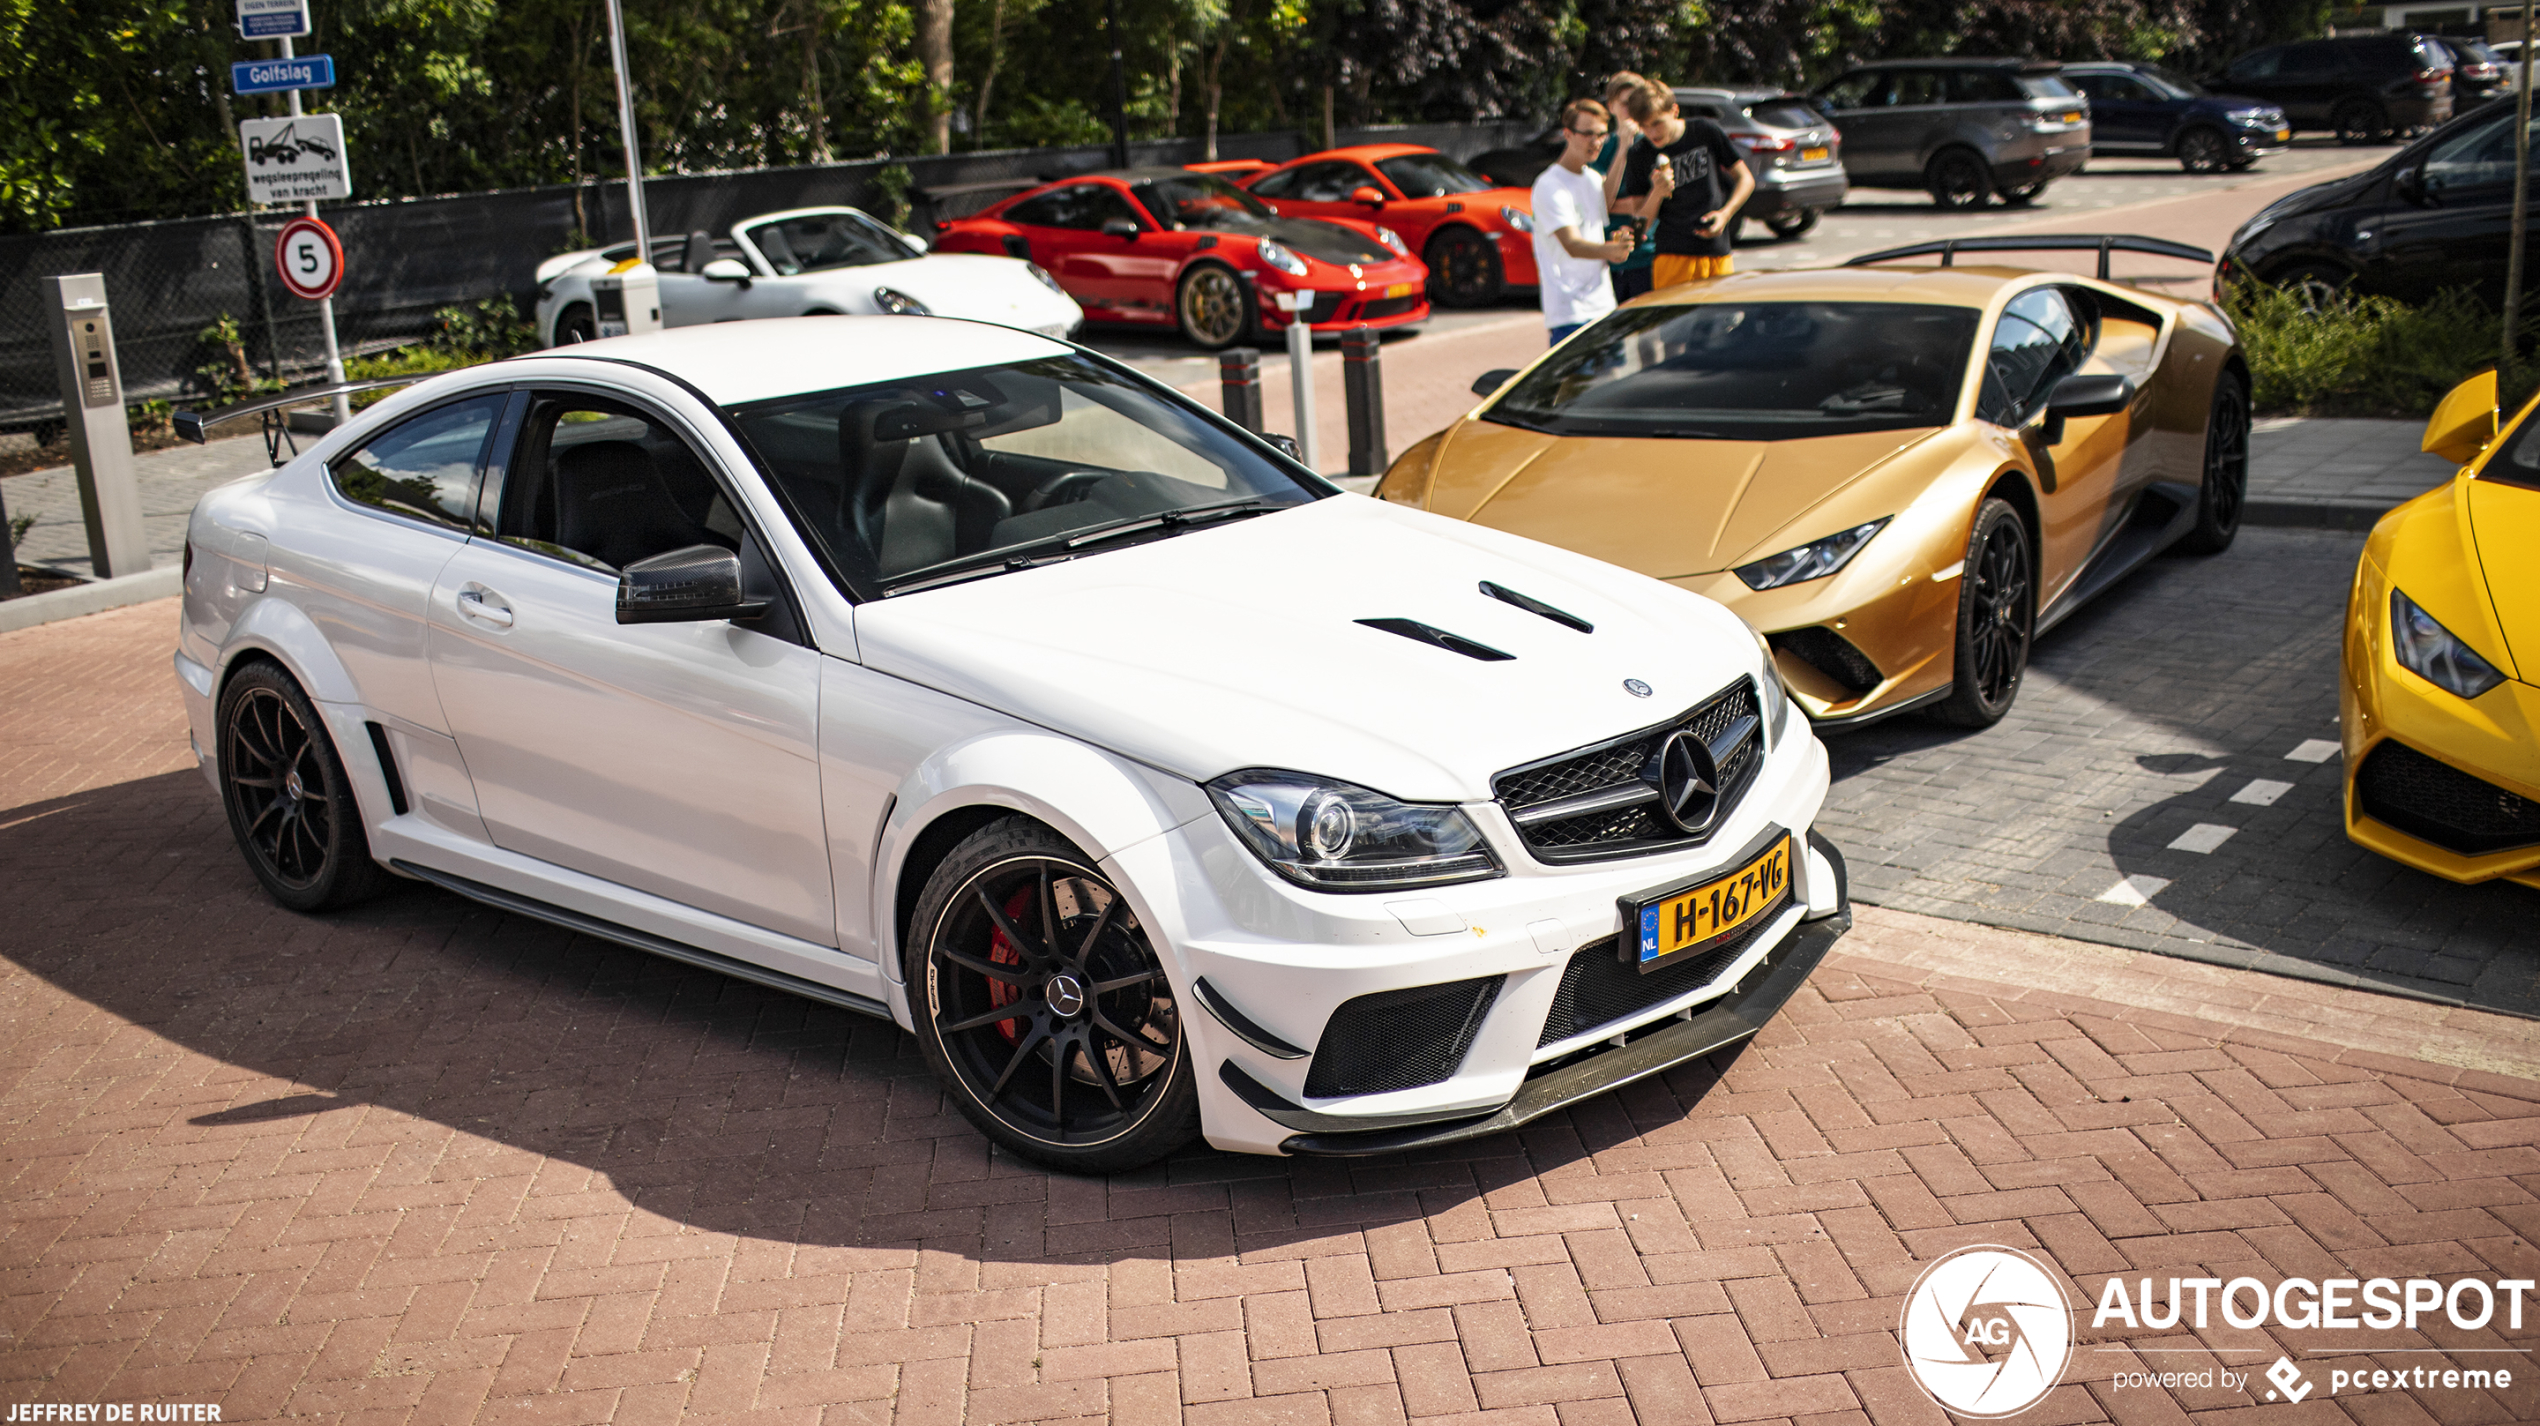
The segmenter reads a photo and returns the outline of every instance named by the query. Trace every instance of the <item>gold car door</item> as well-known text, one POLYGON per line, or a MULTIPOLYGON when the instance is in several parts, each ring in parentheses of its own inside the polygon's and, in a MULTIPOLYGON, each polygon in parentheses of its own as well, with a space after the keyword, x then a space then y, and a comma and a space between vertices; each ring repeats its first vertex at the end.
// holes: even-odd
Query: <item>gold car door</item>
POLYGON ((2015 296, 1996 323, 1978 407, 1978 417, 2015 432, 2035 473, 2041 500, 2042 547, 2039 553, 2039 611, 2043 613, 2066 590, 2113 527, 2118 505, 2118 482, 2131 422, 2126 412, 2057 418, 2046 408, 2057 383, 2079 371, 2089 355, 2088 331, 2061 290, 2042 286, 2015 296))

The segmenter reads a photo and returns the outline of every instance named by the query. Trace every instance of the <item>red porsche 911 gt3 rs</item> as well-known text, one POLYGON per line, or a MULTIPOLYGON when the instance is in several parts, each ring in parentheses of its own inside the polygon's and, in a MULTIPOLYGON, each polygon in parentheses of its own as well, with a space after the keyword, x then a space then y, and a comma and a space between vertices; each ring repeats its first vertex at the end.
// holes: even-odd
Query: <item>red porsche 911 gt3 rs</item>
POLYGON ((1430 269, 1438 299, 1449 306, 1470 307, 1496 302, 1510 288, 1532 288, 1538 281, 1532 246, 1531 192, 1526 188, 1499 187, 1437 150, 1417 145, 1377 144, 1323 150, 1237 179, 1281 216, 1335 220, 1349 218, 1386 225, 1399 233, 1430 269))
POLYGON ((1427 269, 1391 229, 1378 223, 1281 217, 1255 197, 1214 174, 1160 167, 1105 171, 1060 180, 1020 193, 972 216, 939 223, 936 251, 1002 254, 1030 259, 1049 271, 1092 321, 1175 327, 1201 348, 1220 349, 1252 334, 1286 329, 1301 311, 1312 330, 1334 332, 1361 325, 1388 329, 1428 318, 1427 269))

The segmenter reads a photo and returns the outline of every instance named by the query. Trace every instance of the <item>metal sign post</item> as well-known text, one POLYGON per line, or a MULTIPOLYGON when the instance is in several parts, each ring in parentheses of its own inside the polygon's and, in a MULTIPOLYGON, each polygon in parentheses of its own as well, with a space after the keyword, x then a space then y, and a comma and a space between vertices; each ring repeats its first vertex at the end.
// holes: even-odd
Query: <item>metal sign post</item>
MULTIPOLYGON (((233 64, 233 85, 240 94, 286 92, 290 120, 242 121, 239 136, 246 167, 251 202, 301 201, 305 218, 316 221, 319 197, 339 199, 350 197, 349 169, 339 115, 307 116, 299 93, 303 88, 330 87, 334 80, 331 58, 321 55, 302 60, 295 55, 293 38, 311 32, 305 0, 237 0, 237 29, 244 38, 272 38, 280 48, 278 60, 233 64)), ((330 294, 319 300, 330 384, 341 386, 346 378, 330 294)), ((339 392, 332 402, 336 424, 350 420, 349 398, 339 392)))
POLYGON ((634 221, 638 260, 648 265, 650 257, 649 224, 642 192, 641 165, 631 93, 625 33, 619 0, 605 0, 618 99, 622 138, 628 173, 630 207, 634 221))
POLYGON ((101 579, 140 573, 151 567, 103 276, 93 273, 44 278, 53 298, 48 315, 93 571, 101 579))

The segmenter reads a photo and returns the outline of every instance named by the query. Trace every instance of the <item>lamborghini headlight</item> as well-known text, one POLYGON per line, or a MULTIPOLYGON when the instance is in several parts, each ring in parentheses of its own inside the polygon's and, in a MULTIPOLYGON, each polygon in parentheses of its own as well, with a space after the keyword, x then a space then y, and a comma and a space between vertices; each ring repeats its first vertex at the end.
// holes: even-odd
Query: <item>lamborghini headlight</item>
POLYGON ((2394 656, 2401 665, 2439 687, 2465 699, 2477 697, 2505 680, 2502 673, 2394 588, 2391 598, 2392 643, 2394 656))
POLYGON ((1475 823, 1456 805, 1410 804, 1352 784, 1296 772, 1256 769, 1229 774, 1206 785, 1223 818, 1255 853, 1286 879, 1313 889, 1338 892, 1385 891, 1486 879, 1503 873, 1475 823))
POLYGON ((1738 567, 1735 572, 1750 589, 1761 591, 1832 575, 1844 567, 1893 517, 1884 517, 1839 533, 1738 567))

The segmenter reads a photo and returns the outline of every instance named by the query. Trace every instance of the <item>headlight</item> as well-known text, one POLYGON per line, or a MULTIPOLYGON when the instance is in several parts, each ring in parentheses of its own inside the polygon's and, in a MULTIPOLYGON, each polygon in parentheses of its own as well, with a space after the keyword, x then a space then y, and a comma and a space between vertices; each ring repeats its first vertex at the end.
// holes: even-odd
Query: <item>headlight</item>
POLYGON ((1037 263, 1026 260, 1025 265, 1029 274, 1054 293, 1065 296, 1064 290, 1051 274, 1037 263))
POLYGON ((1536 229, 1531 213, 1505 205, 1500 211, 1501 217, 1514 230, 1531 235, 1536 229))
POLYGON ((1263 262, 1273 268, 1291 276, 1304 277, 1309 270, 1304 259, 1275 240, 1264 238, 1257 242, 1257 252, 1263 262))
POLYGON ((2447 691, 2465 699, 2474 698, 2505 681, 2500 672, 2396 589, 2390 598, 2394 656, 2401 665, 2447 691))
POLYGON ((1390 227, 1378 226, 1375 230, 1375 235, 1381 243, 1399 256, 1409 257, 1408 249, 1402 238, 1390 227))
POLYGON ((882 286, 874 290, 874 301, 882 313, 890 315, 931 315, 931 309, 915 298, 890 287, 882 286))
POLYGON ((1456 806, 1407 804, 1365 788, 1313 775, 1273 770, 1247 770, 1221 777, 1206 786, 1221 815, 1255 853, 1288 880, 1313 889, 1344 892, 1393 890, 1485 879, 1503 872, 1472 820, 1456 806))
POLYGON ((1762 720, 1768 732, 1768 747, 1780 747, 1790 700, 1787 687, 1779 671, 1773 650, 1764 634, 1748 626, 1759 647, 1763 663, 1762 720))
POLYGON ((2225 117, 2230 121, 2244 125, 2257 125, 2268 119, 2268 111, 2258 106, 2227 111, 2225 117))
POLYGON ((1760 591, 1832 575, 1838 571, 1894 517, 1882 518, 1737 568, 1735 572, 1751 589, 1760 591))

